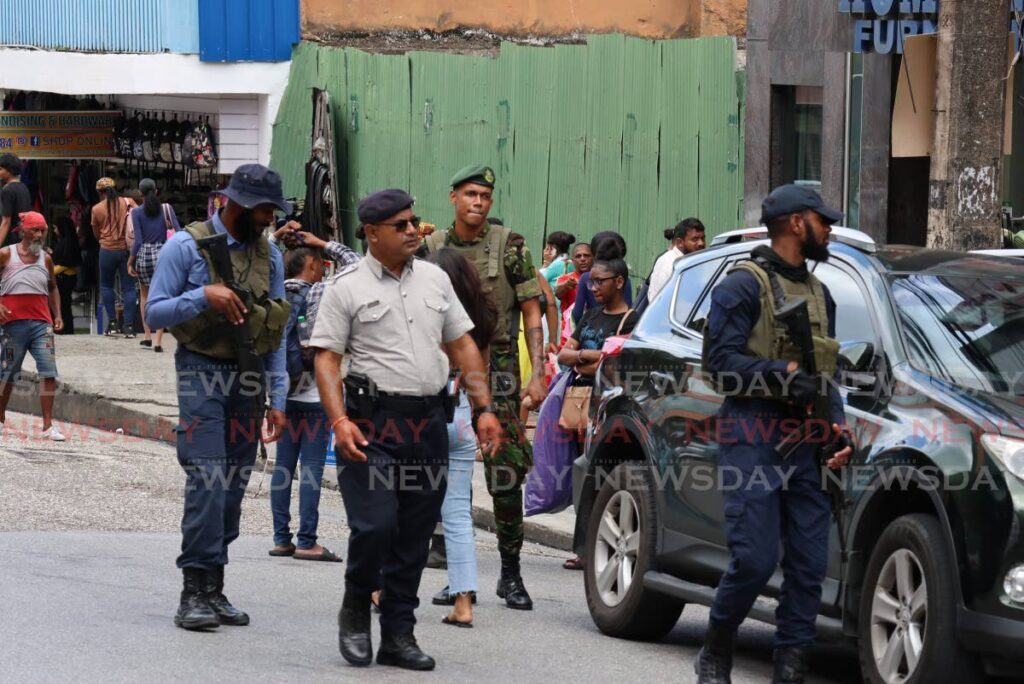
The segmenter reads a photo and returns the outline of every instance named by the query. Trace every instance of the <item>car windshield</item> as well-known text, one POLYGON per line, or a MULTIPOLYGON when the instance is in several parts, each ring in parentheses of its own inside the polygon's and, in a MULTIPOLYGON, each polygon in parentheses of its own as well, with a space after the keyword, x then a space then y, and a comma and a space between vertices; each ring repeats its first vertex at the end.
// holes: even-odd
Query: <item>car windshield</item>
POLYGON ((1024 279, 1008 273, 988 274, 979 276, 897 275, 891 279, 891 286, 910 362, 917 369, 961 387, 978 391, 1024 395, 1024 279))

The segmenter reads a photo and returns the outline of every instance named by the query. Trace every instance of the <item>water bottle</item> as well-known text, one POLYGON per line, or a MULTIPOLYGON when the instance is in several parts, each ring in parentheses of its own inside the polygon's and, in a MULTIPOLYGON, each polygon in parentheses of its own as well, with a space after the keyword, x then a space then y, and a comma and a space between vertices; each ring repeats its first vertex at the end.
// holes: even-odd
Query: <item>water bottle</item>
POLYGON ((297 320, 299 342, 304 346, 307 344, 311 336, 310 324, 306 316, 300 315, 297 320))

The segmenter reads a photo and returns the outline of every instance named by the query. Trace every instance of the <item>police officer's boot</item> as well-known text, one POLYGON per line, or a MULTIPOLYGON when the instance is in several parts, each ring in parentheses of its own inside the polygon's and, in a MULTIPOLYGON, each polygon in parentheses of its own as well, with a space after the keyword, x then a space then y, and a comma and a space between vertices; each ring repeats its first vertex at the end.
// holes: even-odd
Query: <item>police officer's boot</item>
POLYGON ((204 588, 204 583, 206 571, 195 568, 183 568, 183 589, 181 595, 179 608, 174 618, 174 625, 189 630, 197 630, 216 629, 220 624, 215 613, 209 605, 204 588))
POLYGON ((498 581, 496 592, 498 597, 504 599, 508 607, 519 610, 532 610, 533 606, 532 600, 525 587, 520 572, 520 560, 518 556, 514 556, 501 552, 501 574, 498 581))
POLYGON ((431 544, 426 565, 427 568, 436 569, 447 569, 447 562, 445 538, 443 534, 434 533, 431 538, 431 544))
POLYGON ((346 661, 357 666, 368 666, 372 663, 373 655, 371 636, 371 618, 370 609, 371 601, 369 595, 360 595, 350 590, 346 590, 338 617, 339 625, 339 649, 346 661))
POLYGON ((435 662, 433 658, 425 654, 419 647, 414 636, 410 633, 389 638, 383 638, 380 647, 377 657, 377 664, 382 665, 388 665, 410 670, 423 671, 434 670, 435 662))
POLYGON ((698 684, 731 684, 731 673, 733 658, 733 647, 735 631, 709 626, 703 646, 698 654, 694 668, 698 678, 698 684))
POLYGON ((807 670, 807 648, 790 647, 775 649, 774 654, 774 669, 773 684, 802 684, 807 670))
POLYGON ((205 591, 209 605, 214 612, 220 624, 226 625, 243 626, 248 625, 250 621, 249 616, 232 605, 223 593, 224 583, 224 566, 220 565, 206 573, 206 580, 205 591))

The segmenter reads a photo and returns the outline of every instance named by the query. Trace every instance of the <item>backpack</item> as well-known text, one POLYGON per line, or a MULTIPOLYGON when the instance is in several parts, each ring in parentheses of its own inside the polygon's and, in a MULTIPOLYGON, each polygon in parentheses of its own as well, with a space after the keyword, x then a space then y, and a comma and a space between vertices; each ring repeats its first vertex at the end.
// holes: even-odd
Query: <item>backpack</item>
POLYGON ((215 166, 217 162, 217 157, 214 149, 213 134, 207 121, 199 121, 194 125, 190 137, 190 145, 192 164, 197 168, 209 168, 215 166))
POLYGON ((305 345, 308 339, 304 339, 300 324, 306 318, 308 311, 308 301, 307 296, 313 284, 297 280, 287 280, 286 285, 286 297, 291 307, 291 316, 287 330, 286 341, 286 367, 289 377, 289 395, 293 393, 301 382, 308 383, 314 369, 314 362, 316 350, 305 345))

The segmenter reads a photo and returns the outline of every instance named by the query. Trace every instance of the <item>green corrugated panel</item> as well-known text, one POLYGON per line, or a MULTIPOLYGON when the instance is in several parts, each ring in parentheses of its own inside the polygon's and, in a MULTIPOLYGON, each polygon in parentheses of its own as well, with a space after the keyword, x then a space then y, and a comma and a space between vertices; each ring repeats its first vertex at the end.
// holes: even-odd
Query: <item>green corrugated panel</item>
MULTIPOLYGON (((618 227, 622 178, 622 153, 623 71, 625 51, 625 40, 623 35, 599 35, 588 38, 587 50, 589 65, 587 79, 587 90, 584 99, 587 109, 587 125, 585 179, 586 196, 582 217, 585 225, 597 230, 618 227)), ((637 74, 629 74, 629 78, 638 78, 637 74)))
POLYGON ((664 251, 663 227, 657 220, 659 152, 659 136, 662 90, 660 86, 661 62, 661 46, 653 41, 629 38, 625 42, 624 78, 621 110, 622 140, 619 230, 629 246, 629 261, 635 272, 645 277, 656 255, 664 251))
POLYGON ((736 199, 739 162, 738 146, 739 138, 739 106, 736 90, 733 38, 697 38, 700 49, 699 73, 700 88, 699 216, 712 235, 738 227, 736 216, 736 199))
POLYGON ((497 64, 493 59, 431 53, 411 53, 409 57, 412 66, 411 165, 411 192, 417 199, 417 212, 427 220, 444 226, 451 222, 453 211, 448 199, 450 178, 462 167, 472 163, 495 164, 497 133, 496 115, 492 93, 497 64))
POLYGON ((587 88, 589 61, 589 49, 584 46, 559 45, 555 47, 555 87, 552 100, 547 218, 548 232, 562 230, 574 233, 580 240, 589 239, 595 228, 584 218, 586 179, 585 173, 587 126, 587 88))
POLYGON ((405 56, 369 54, 349 47, 345 52, 347 71, 347 124, 345 128, 348 173, 346 185, 346 205, 351 208, 356 207, 359 199, 376 190, 393 187, 409 188, 410 104, 409 62, 405 56))
MULTIPOLYGON (((675 225, 682 219, 699 214, 698 198, 699 194, 698 162, 700 123, 698 110, 700 101, 699 78, 699 49, 697 41, 691 40, 662 41, 662 68, 660 76, 661 104, 660 159, 659 190, 657 200, 657 225, 663 229, 675 225)), ((666 246, 663 240, 661 246, 666 246)))
POLYGON ((285 193, 289 196, 303 196, 305 189, 305 164, 308 159, 312 120, 312 88, 320 82, 318 63, 321 57, 321 49, 314 44, 302 43, 294 49, 290 69, 289 84, 283 97, 274 126, 274 132, 271 148, 271 166, 281 174, 285 193))
MULTIPOLYGON (((532 48, 514 45, 503 46, 500 62, 508 66, 507 82, 512 86, 508 106, 499 101, 499 112, 509 107, 514 146, 514 162, 508 171, 502 171, 510 180, 503 208, 510 226, 524 235, 537 260, 542 249, 547 215, 552 108, 556 86, 556 51, 550 48, 532 48)), ((499 136, 499 153, 502 142, 499 136)))
POLYGON ((745 158, 745 124, 746 120, 745 111, 747 79, 745 71, 737 71, 736 76, 739 113, 739 133, 737 147, 738 162, 736 188, 737 197, 736 208, 736 227, 745 226, 744 206, 745 158))

